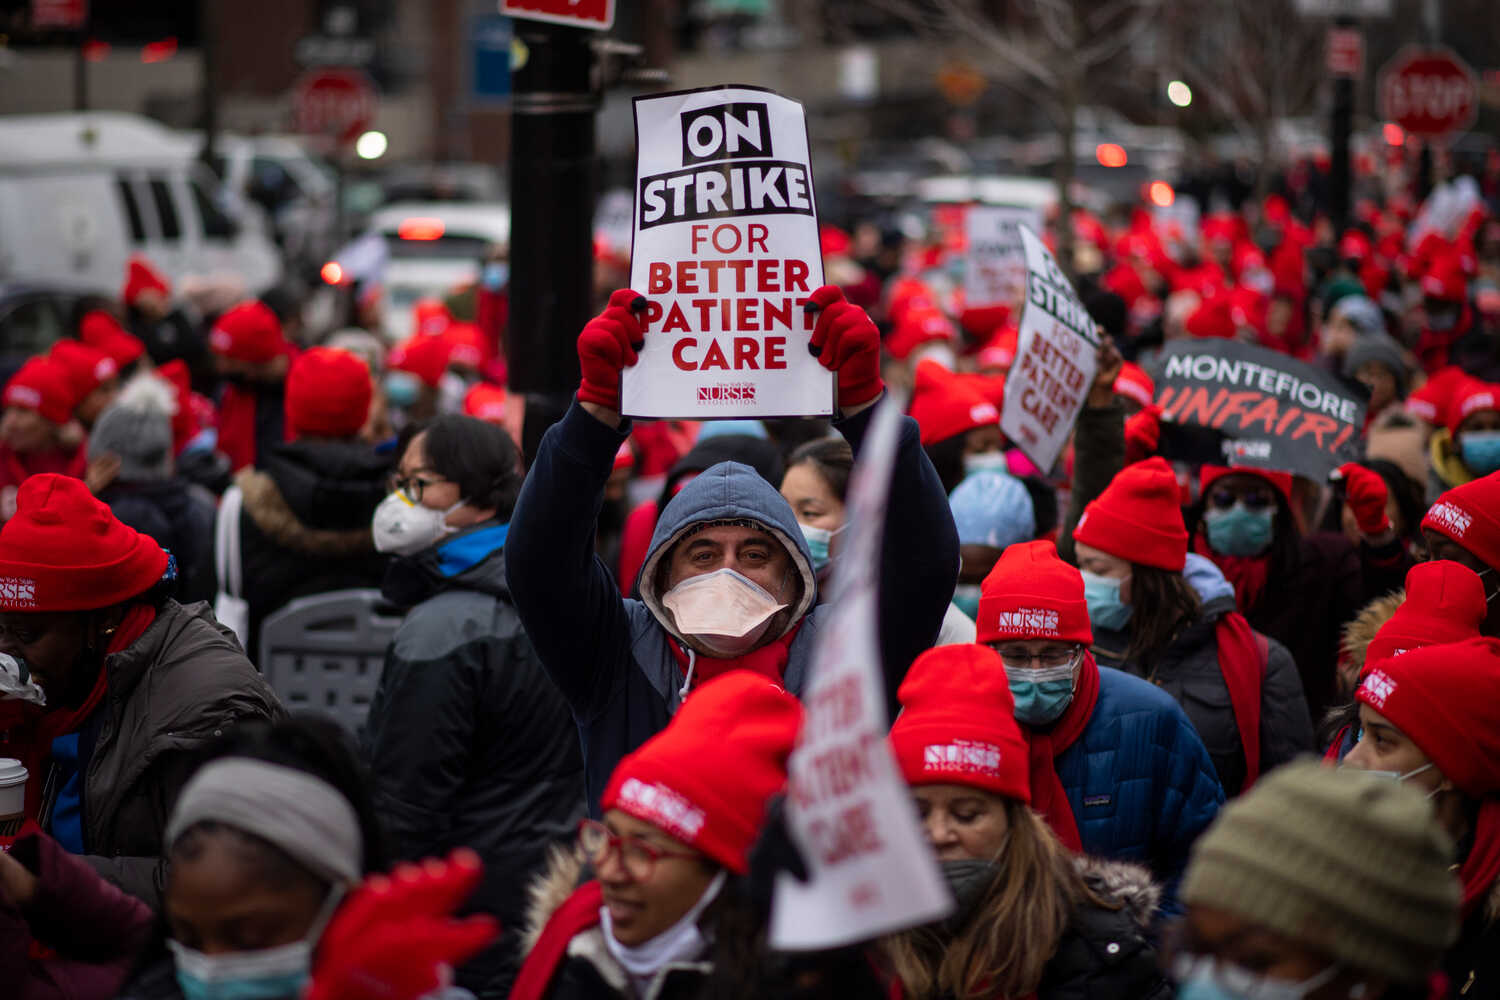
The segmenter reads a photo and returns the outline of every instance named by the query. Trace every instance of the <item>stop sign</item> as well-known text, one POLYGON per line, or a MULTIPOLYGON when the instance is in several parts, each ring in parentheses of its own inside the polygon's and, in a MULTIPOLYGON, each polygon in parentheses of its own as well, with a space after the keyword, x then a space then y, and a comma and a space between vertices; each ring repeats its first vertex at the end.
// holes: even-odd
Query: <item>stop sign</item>
POLYGON ((296 85, 294 96, 294 112, 297 130, 305 134, 331 137, 341 144, 351 143, 373 123, 378 98, 368 75, 356 70, 340 69, 323 69, 303 75, 296 85))
POLYGON ((1383 117, 1398 124, 1409 134, 1428 137, 1438 137, 1471 128, 1477 115, 1478 89, 1474 73, 1462 59, 1447 48, 1410 46, 1403 49, 1383 68, 1379 82, 1380 113, 1383 117))

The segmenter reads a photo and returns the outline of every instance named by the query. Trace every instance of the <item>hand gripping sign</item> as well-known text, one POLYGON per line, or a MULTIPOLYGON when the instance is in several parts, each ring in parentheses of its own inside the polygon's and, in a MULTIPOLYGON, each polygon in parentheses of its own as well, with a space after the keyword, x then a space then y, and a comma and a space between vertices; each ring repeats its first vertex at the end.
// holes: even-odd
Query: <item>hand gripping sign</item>
POLYGON ((622 381, 622 412, 632 417, 708 419, 832 414, 835 378, 806 348, 817 317, 802 308, 810 292, 824 283, 805 118, 801 104, 765 90, 737 85, 636 97, 637 173, 630 287, 646 294, 645 345, 637 364, 625 370, 622 381))
POLYGON ((805 884, 782 872, 777 877, 770 924, 770 945, 779 950, 805 950, 835 947, 939 919, 950 913, 953 903, 924 836, 909 792, 889 748, 876 625, 877 592, 884 514, 905 400, 890 389, 875 415, 850 488, 848 543, 834 567, 831 614, 819 637, 809 686, 803 697, 805 717, 798 744, 790 759, 786 817, 792 835, 805 856, 810 878, 805 884))
POLYGON ((1101 342, 1094 322, 1041 239, 1023 225, 1020 230, 1026 258, 1026 299, 1020 323, 1016 357, 1007 379, 1000 423, 1001 430, 1044 472, 1052 469, 1071 431, 1095 375, 1097 346, 1101 342))

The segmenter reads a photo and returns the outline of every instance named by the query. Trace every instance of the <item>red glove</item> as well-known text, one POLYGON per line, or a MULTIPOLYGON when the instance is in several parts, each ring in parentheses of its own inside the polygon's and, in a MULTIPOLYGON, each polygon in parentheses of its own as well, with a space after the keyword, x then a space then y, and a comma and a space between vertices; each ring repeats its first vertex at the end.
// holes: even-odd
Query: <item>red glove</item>
POLYGON ((1378 473, 1351 461, 1340 467, 1345 489, 1345 501, 1354 513, 1360 533, 1367 537, 1380 536, 1390 531, 1391 526, 1387 513, 1388 488, 1384 480, 1378 473))
POLYGON ((446 985, 450 970, 490 943, 500 932, 495 919, 481 915, 455 921, 450 915, 480 881, 481 865, 473 850, 459 849, 446 860, 428 859, 419 865, 401 865, 389 876, 371 876, 340 909, 319 943, 317 965, 305 1000, 414 1000, 446 985))
POLYGON ((1126 464, 1142 460, 1156 453, 1160 438, 1160 409, 1154 405, 1145 407, 1125 421, 1126 464))
POLYGON ((586 324, 578 339, 577 346, 582 376, 578 392, 579 401, 594 403, 614 411, 620 411, 620 391, 621 369, 636 363, 645 337, 635 312, 645 307, 646 299, 629 289, 618 289, 612 293, 605 310, 586 324))
POLYGON ((809 311, 821 310, 809 344, 809 350, 825 368, 837 373, 839 409, 849 409, 870 401, 880 395, 884 387, 880 372, 880 338, 876 326, 863 310, 847 302, 838 286, 824 285, 813 292, 804 308, 809 311))

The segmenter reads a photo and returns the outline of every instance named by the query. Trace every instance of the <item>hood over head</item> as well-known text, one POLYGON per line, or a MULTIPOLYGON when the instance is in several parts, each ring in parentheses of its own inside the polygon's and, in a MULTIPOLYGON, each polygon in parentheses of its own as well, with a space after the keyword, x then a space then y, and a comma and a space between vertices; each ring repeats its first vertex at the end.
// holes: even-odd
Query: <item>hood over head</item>
POLYGON ((783 630, 766 638, 771 642, 785 634, 816 602, 816 577, 809 549, 791 508, 777 490, 753 468, 736 462, 721 462, 705 470, 682 489, 661 511, 637 584, 643 600, 661 626, 680 641, 685 638, 677 631, 656 587, 657 570, 679 539, 712 522, 749 521, 783 545, 802 581, 802 591, 783 630))

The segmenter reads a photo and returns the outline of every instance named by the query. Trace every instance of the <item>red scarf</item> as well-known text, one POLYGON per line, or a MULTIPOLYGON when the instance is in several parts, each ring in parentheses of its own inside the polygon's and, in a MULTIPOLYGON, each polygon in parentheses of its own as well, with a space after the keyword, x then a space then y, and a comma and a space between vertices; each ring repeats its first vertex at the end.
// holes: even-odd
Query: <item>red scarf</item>
POLYGON ((229 458, 231 470, 236 471, 254 464, 256 457, 256 418, 257 396, 254 391, 231 383, 225 386, 219 403, 218 420, 218 449, 229 458))
POLYGON ((1098 700, 1100 681, 1099 670, 1091 652, 1085 651, 1073 697, 1062 716, 1047 731, 1038 731, 1023 725, 1022 729, 1028 740, 1032 808, 1042 815, 1062 842, 1075 852, 1082 852, 1082 845, 1077 823, 1063 786, 1055 768, 1055 758, 1068 749, 1079 737, 1087 726, 1098 700))
POLYGON ((1248 791, 1259 776, 1261 697, 1269 650, 1265 637, 1254 631, 1240 613, 1231 612, 1222 616, 1216 624, 1216 643, 1220 668, 1229 694, 1236 725, 1240 733, 1246 769, 1240 792, 1248 791))
MULTIPOLYGON (((103 664, 85 701, 78 708, 58 707, 51 710, 25 702, 8 701, 0 702, 0 731, 5 733, 4 752, 20 760, 31 775, 27 782, 25 811, 28 818, 40 821, 41 795, 52 742, 59 737, 77 731, 101 703, 107 690, 107 668, 103 664)), ((137 640, 154 620, 157 611, 149 605, 138 604, 130 607, 111 637, 106 650, 106 658, 125 649, 137 640)))
POLYGON ((534 946, 524 959, 509 996, 509 1000, 541 1000, 546 994, 553 978, 566 953, 569 944, 576 935, 597 925, 601 920, 602 893, 599 882, 595 879, 579 887, 550 917, 534 946))
POLYGON ((1458 872, 1462 886, 1461 914, 1464 920, 1491 894, 1500 878, 1500 798, 1492 796, 1482 802, 1477 821, 1473 846, 1458 872))
POLYGON ((86 447, 82 444, 75 449, 60 448, 25 454, 15 452, 8 445, 0 444, 0 486, 17 486, 31 475, 42 473, 56 473, 82 479, 86 466, 86 447))
POLYGON ((1206 557, 1215 563, 1235 589, 1237 608, 1241 614, 1248 615, 1257 605, 1264 591, 1269 573, 1270 555, 1266 554, 1255 556, 1228 556, 1213 551, 1201 535, 1195 539, 1194 548, 1197 553, 1206 557))
MULTIPOLYGON (((726 659, 697 654, 693 670, 692 688, 732 670, 741 669, 751 670, 780 684, 784 683, 785 670, 789 657, 789 647, 800 629, 800 619, 787 633, 777 640, 738 657, 726 659)), ((669 646, 684 678, 689 665, 689 658, 683 647, 677 643, 670 641, 669 646)))

